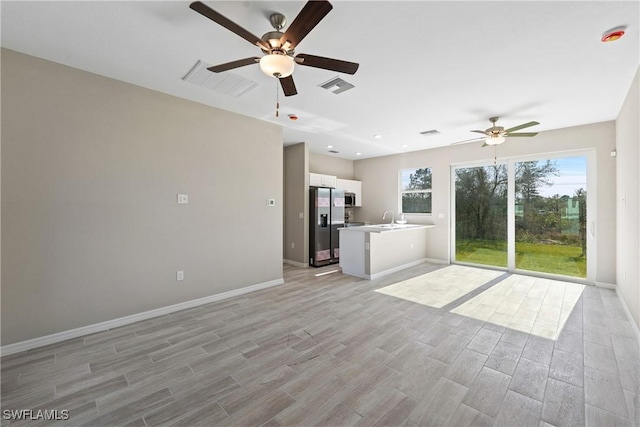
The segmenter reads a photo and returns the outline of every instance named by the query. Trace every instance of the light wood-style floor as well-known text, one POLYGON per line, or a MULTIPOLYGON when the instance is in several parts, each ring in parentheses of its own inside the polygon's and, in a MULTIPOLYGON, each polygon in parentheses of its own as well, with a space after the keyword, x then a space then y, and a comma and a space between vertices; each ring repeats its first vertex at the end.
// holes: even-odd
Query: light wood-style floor
POLYGON ((1 426, 43 425, 130 426, 316 426, 465 426, 469 425, 530 426, 640 426, 640 357, 633 329, 613 291, 589 287, 571 299, 572 309, 564 302, 555 312, 557 288, 549 280, 516 280, 505 274, 462 296, 440 302, 438 308, 375 291, 443 267, 426 263, 375 281, 364 281, 343 275, 332 266, 319 269, 284 266, 285 285, 2 358, 2 410, 21 409, 69 410, 70 420, 57 422, 2 420, 1 426), (544 330, 559 327, 556 340, 535 332, 536 318, 544 319, 556 312, 567 315, 557 326, 543 322, 544 330), (493 288, 506 304, 495 305, 490 316, 472 304, 487 305, 496 298, 481 298, 493 288), (512 310, 508 323, 491 321, 507 314, 500 310, 512 310), (527 328, 517 314, 520 308, 531 325, 527 328))

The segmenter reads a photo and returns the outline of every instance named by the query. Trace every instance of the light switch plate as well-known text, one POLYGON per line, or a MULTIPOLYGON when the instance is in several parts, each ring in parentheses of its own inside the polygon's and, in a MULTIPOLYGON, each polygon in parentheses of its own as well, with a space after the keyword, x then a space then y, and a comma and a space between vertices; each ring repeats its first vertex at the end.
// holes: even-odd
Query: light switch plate
POLYGON ((188 204, 188 194, 178 194, 177 197, 177 203, 180 204, 188 204))

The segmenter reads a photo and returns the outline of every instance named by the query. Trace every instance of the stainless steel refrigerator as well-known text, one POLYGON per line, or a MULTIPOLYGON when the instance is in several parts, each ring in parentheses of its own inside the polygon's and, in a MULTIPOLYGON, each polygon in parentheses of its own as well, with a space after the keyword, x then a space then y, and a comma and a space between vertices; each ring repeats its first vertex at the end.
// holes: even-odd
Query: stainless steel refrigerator
POLYGON ((344 200, 344 190, 320 187, 310 187, 310 204, 309 215, 310 221, 309 242, 310 244, 309 249, 310 265, 317 267, 339 262, 339 233, 338 228, 344 227, 344 217, 345 213, 344 200))

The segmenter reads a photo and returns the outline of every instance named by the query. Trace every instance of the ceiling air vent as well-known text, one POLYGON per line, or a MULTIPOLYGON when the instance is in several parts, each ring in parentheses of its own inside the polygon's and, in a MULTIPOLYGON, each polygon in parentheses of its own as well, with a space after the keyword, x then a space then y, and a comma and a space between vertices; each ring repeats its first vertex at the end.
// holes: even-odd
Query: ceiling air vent
POLYGON ((329 153, 338 154, 339 152, 340 151, 332 150, 328 150, 329 153))
POLYGON ((199 60, 192 68, 182 79, 187 82, 195 84, 217 92, 236 97, 242 96, 258 86, 258 83, 235 74, 229 72, 221 73, 214 73, 206 69, 212 65, 199 60))
POLYGON ((327 90, 331 91, 335 94, 339 94, 355 87, 353 84, 347 82, 339 77, 336 77, 328 81, 319 85, 321 87, 327 90))
POLYGON ((421 135, 426 136, 434 136, 439 134, 441 133, 437 130, 433 129, 431 130, 420 132, 421 135))

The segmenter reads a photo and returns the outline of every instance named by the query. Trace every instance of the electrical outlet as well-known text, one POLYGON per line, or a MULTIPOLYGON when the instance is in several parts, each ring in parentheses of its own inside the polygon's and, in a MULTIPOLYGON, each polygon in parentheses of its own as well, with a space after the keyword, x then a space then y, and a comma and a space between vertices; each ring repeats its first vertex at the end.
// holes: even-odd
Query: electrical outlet
POLYGON ((176 275, 176 279, 177 281, 181 281, 184 280, 184 271, 177 271, 176 275))
POLYGON ((266 205, 269 207, 273 207, 277 204, 276 203, 275 199, 271 198, 269 199, 267 199, 267 201, 266 205))
POLYGON ((295 248, 295 243, 293 242, 291 242, 291 247, 292 249, 295 248))

